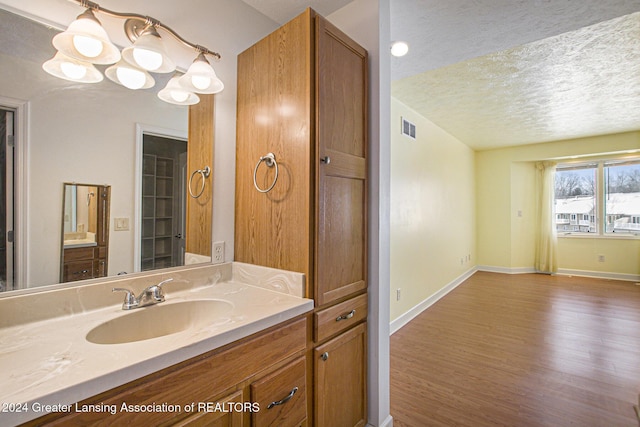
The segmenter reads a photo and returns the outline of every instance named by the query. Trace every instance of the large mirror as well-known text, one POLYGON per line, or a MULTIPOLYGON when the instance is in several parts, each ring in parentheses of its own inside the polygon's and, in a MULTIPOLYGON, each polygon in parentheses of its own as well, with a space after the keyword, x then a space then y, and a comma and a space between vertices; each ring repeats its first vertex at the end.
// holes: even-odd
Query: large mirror
MULTIPOLYGON (((20 289, 60 283, 63 273, 64 245, 61 246, 61 226, 66 219, 60 206, 64 198, 63 182, 108 183, 111 189, 107 276, 140 271, 141 235, 142 177, 142 144, 144 133, 186 141, 188 134, 188 107, 169 104, 157 99, 157 91, 164 87, 171 75, 154 75, 157 84, 151 89, 133 91, 117 85, 106 79, 98 84, 79 84, 55 78, 42 71, 42 64, 56 53, 50 41, 57 30, 0 9, 0 108, 17 111, 15 127, 20 131, 28 132, 28 145, 20 148, 26 169, 15 190, 21 201, 16 206, 16 246, 22 250, 16 257, 14 285, 7 288, 20 289), (23 100, 22 109, 16 108, 23 100)), ((158 269, 168 264, 158 264, 158 269)))

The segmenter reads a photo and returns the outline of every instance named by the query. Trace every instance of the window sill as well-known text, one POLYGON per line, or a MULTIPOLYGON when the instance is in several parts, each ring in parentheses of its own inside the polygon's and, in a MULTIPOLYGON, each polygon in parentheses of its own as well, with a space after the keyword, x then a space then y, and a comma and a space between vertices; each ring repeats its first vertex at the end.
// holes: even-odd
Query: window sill
POLYGON ((624 234, 626 235, 619 234, 615 235, 611 234, 602 235, 594 233, 579 233, 576 232, 572 233, 558 233, 558 238, 567 238, 590 239, 600 239, 623 240, 640 240, 640 235, 636 234, 624 234))

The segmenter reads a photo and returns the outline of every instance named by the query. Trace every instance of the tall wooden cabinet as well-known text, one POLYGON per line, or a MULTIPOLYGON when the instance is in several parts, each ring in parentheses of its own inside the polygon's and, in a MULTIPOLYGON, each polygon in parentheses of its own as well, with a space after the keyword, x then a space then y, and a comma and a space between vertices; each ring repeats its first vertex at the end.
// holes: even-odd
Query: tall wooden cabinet
POLYGON ((235 230, 235 260, 305 273, 307 280, 307 296, 315 300, 313 339, 307 353, 312 360, 307 369, 314 395, 310 402, 316 426, 366 425, 367 223, 367 52, 333 25, 309 9, 238 56, 238 87, 235 230), (266 159, 269 153, 273 154, 277 166, 266 159))

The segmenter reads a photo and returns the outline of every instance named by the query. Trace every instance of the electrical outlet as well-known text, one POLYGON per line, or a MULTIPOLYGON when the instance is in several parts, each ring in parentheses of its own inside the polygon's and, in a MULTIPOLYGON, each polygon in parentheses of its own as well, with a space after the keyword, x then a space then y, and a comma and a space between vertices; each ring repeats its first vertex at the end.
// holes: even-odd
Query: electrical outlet
POLYGON ((225 246, 224 241, 220 241, 222 242, 214 242, 213 245, 213 264, 219 264, 224 262, 225 258, 224 252, 224 248, 225 246))
POLYGON ((400 301, 401 297, 401 288, 398 288, 396 292, 396 300, 399 301, 400 301))

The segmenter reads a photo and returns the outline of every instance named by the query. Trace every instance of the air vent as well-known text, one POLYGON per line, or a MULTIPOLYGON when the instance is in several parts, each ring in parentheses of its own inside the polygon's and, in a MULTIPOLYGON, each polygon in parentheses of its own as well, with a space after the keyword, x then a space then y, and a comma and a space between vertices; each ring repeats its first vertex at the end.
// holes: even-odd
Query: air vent
POLYGON ((404 118, 400 118, 402 119, 402 123, 401 130, 402 134, 410 138, 415 140, 416 138, 416 127, 415 125, 404 118))

